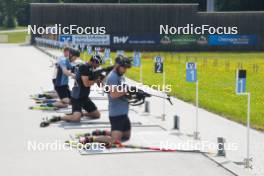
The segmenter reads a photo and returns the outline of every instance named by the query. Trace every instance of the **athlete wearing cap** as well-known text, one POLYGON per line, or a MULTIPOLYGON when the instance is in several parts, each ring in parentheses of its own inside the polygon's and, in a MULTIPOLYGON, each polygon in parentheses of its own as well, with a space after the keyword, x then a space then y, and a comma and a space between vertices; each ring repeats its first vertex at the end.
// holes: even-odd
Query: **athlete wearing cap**
POLYGON ((108 76, 106 80, 106 86, 107 84, 110 88, 108 95, 109 101, 109 117, 111 125, 111 135, 114 140, 118 140, 119 141, 123 140, 127 140, 130 138, 130 134, 131 126, 130 121, 128 117, 129 106, 128 102, 123 99, 123 97, 127 94, 126 90, 118 91, 118 89, 114 86, 119 86, 123 84, 124 79, 123 75, 126 73, 127 69, 131 67, 131 60, 128 58, 122 56, 118 56, 115 62, 115 66, 113 70, 108 76))
POLYGON ((70 90, 68 85, 69 81, 69 77, 75 78, 75 74, 70 70, 72 70, 72 66, 71 63, 73 63, 80 55, 79 51, 74 49, 69 48, 65 48, 64 51, 64 57, 60 58, 56 64, 56 75, 54 79, 53 80, 54 88, 57 93, 59 97, 60 101, 53 103, 53 106, 61 108, 63 108, 67 107, 70 102, 70 90), (67 56, 68 53, 68 58, 67 56))
POLYGON ((63 117, 58 116, 53 118, 56 121, 65 120, 63 121, 74 122, 79 122, 82 116, 82 115, 87 116, 92 119, 96 119, 100 118, 100 113, 97 109, 96 105, 93 103, 89 97, 90 92, 90 88, 94 83, 98 83, 102 80, 95 80, 94 78, 93 71, 97 68, 102 64, 102 59, 99 55, 95 55, 91 57, 90 61, 84 64, 80 65, 78 69, 76 71, 76 75, 74 87, 73 87, 71 95, 72 113, 71 115, 67 115, 63 117), (83 113, 82 111, 84 108, 85 112, 83 113))
POLYGON ((108 109, 109 107, 109 116, 111 127, 111 134, 107 136, 108 135, 97 136, 85 137, 83 142, 83 139, 79 139, 81 143, 92 142, 114 143, 118 143, 122 141, 125 141, 130 139, 131 131, 131 126, 130 121, 128 117, 129 105, 128 101, 123 98, 127 95, 127 91, 125 89, 121 90, 118 89, 118 86, 122 86, 122 83, 124 79, 123 75, 126 73, 127 69, 131 67, 131 61, 130 59, 120 55, 116 58, 115 62, 115 66, 113 70, 109 73, 106 79, 106 85, 109 89, 106 91, 108 92, 109 104, 108 109))

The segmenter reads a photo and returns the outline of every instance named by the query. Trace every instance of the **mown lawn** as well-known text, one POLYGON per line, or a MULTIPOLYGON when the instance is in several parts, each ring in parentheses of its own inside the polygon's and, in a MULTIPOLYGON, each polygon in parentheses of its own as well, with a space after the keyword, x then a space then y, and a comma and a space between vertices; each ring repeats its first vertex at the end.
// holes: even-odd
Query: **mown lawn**
POLYGON ((9 33, 0 33, 0 35, 8 35, 8 43, 24 43, 28 34, 26 33, 28 32, 11 32, 9 33))
POLYGON ((17 30, 25 30, 28 28, 23 26, 18 26, 15 28, 11 28, 13 29, 8 28, 0 27, 0 35, 7 35, 8 37, 8 42, 6 43, 24 43, 26 39, 27 35, 28 37, 27 31, 14 31, 17 30), (9 32, 4 32, 7 31, 9 32))
MULTIPOLYGON (((144 84, 151 85, 155 84, 162 85, 162 74, 154 74, 154 67, 153 58, 158 55, 164 57, 164 69, 166 73, 166 84, 172 84, 172 91, 170 94, 185 101, 193 103, 195 102, 195 84, 189 83, 186 82, 185 73, 185 64, 189 61, 193 61, 198 63, 199 95, 199 99, 200 106, 212 112, 225 116, 225 117, 243 124, 246 124, 246 118, 247 96, 239 96, 235 94, 235 74, 237 67, 247 69, 247 89, 251 94, 251 122, 253 127, 260 130, 264 130, 264 53, 224 53, 212 52, 188 53, 146 52, 142 53, 143 73, 143 80, 144 84)), ((135 80, 139 80, 139 68, 133 68, 128 71, 127 76, 135 80)), ((132 56, 132 52, 129 52, 125 55, 132 56)), ((112 58, 115 58, 115 53, 112 53, 112 58)), ((85 59, 87 60, 88 56, 84 55, 85 59)))

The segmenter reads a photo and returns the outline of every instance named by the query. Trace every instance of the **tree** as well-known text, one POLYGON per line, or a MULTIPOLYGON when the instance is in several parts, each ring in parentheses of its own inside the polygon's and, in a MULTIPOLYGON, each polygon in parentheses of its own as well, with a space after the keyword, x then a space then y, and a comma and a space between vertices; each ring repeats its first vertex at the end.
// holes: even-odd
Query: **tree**
POLYGON ((16 19, 15 12, 14 14, 16 7, 16 1, 14 0, 3 0, 3 11, 4 17, 3 22, 3 26, 7 28, 12 28, 16 27, 17 24, 16 19))

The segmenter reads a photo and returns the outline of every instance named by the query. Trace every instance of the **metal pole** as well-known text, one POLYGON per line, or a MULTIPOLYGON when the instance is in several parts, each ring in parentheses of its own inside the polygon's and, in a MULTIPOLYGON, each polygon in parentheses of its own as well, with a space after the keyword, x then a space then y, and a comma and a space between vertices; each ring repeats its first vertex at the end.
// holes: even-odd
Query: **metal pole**
POLYGON ((143 83, 143 78, 142 75, 143 77, 142 70, 143 72, 142 67, 142 62, 140 65, 140 83, 144 84, 143 83))
POLYGON ((195 126, 194 139, 199 139, 198 124, 198 115, 199 101, 199 84, 197 79, 196 84, 196 122, 195 126))
POLYGON ((248 100, 247 115, 247 143, 246 141, 247 145, 246 143, 247 147, 246 152, 247 157, 245 161, 245 167, 247 168, 251 168, 250 161, 251 160, 250 157, 250 148, 249 150, 250 144, 250 105, 251 97, 249 92, 248 95, 248 100))
MULTIPOLYGON (((165 115, 166 117, 165 112, 165 102, 166 104, 165 99, 163 99, 163 109, 162 120, 165 121, 165 115)), ((166 76, 165 78, 165 72, 163 72, 163 85, 162 88, 164 93, 165 91, 164 90, 165 84, 165 80, 166 76)))

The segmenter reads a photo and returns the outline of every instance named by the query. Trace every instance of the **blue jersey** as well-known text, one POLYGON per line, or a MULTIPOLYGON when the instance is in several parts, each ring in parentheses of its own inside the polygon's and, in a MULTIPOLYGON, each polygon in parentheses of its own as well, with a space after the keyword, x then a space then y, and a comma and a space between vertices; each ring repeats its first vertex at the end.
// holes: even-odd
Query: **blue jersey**
POLYGON ((55 79, 55 86, 61 86, 68 85, 69 81, 69 80, 68 76, 63 73, 63 69, 66 68, 64 69, 71 70, 72 68, 72 67, 68 58, 67 58, 64 57, 60 58, 56 65, 57 69, 57 73, 55 79))
MULTIPOLYGON (((127 115, 128 114, 129 106, 128 101, 122 98, 112 98, 108 93, 109 103, 109 116, 111 117, 123 115, 127 115)), ((113 71, 115 70, 111 71, 107 77, 106 81, 106 85, 110 86, 108 87, 113 87, 115 85, 122 85, 123 77, 124 76, 120 76, 115 72, 117 71, 113 71)))

